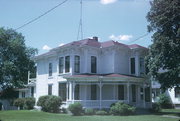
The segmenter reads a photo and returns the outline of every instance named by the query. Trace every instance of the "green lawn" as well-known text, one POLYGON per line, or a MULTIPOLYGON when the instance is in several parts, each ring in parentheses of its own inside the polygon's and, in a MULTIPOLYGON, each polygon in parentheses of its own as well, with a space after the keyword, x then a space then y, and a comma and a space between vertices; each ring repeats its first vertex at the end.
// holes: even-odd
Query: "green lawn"
MULTIPOLYGON (((0 120, 3 121, 176 121, 180 120, 176 118, 162 117, 163 113, 162 113, 158 115, 152 115, 154 114, 147 115, 143 115, 125 116, 95 116, 97 115, 91 116, 72 116, 68 114, 55 114, 42 112, 32 111, 27 111, 23 110, 25 111, 0 111, 0 120)), ((180 113, 180 110, 176 110, 172 109, 174 110, 163 110, 164 113, 165 111, 165 115, 167 115, 173 113, 173 114, 175 113, 179 115, 178 113, 180 113)))

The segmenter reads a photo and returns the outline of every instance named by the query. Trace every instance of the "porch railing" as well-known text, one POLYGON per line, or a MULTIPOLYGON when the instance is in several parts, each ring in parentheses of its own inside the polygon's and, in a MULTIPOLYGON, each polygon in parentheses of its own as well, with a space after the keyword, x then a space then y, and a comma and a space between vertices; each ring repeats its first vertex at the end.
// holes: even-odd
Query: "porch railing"
POLYGON ((66 104, 67 105, 77 102, 81 103, 83 106, 83 107, 90 108, 101 108, 99 107, 104 108, 109 108, 111 105, 112 104, 120 101, 125 102, 127 102, 127 100, 101 100, 101 103, 100 100, 73 100, 75 101, 71 100, 73 101, 67 101, 66 104))

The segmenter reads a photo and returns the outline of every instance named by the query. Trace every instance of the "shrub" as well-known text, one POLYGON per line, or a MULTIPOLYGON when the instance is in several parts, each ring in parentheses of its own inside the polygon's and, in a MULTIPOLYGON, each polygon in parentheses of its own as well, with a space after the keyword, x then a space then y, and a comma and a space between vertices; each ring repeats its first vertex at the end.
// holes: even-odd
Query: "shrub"
POLYGON ((107 112, 103 110, 100 110, 96 112, 96 115, 107 115, 108 113, 107 112))
POLYGON ((151 107, 150 111, 156 113, 161 111, 161 107, 159 103, 152 103, 152 109, 151 107))
POLYGON ((129 105, 121 102, 117 102, 115 105, 110 108, 110 113, 114 115, 131 115, 135 113, 135 107, 129 105))
POLYGON ((61 112, 67 114, 65 113, 69 113, 68 112, 66 108, 62 108, 61 111, 61 112))
POLYGON ((82 107, 81 103, 73 103, 75 104, 70 104, 68 108, 71 113, 76 116, 79 115, 81 115, 83 111, 83 107, 82 107))
POLYGON ((159 97, 158 103, 160 104, 161 108, 172 108, 172 104, 170 99, 169 96, 168 96, 165 94, 161 94, 159 97))
POLYGON ((52 96, 46 95, 48 96, 41 96, 38 101, 37 104, 39 106, 41 106, 42 110, 42 111, 47 112, 55 113, 59 112, 59 107, 60 107, 62 103, 62 99, 60 97, 51 95, 52 96))
POLYGON ((33 109, 33 108, 35 104, 35 98, 29 97, 27 98, 19 98, 15 99, 13 105, 19 107, 21 109, 27 109, 28 110, 33 109))
POLYGON ((112 103, 110 106, 110 108, 116 104, 117 103, 112 103))
POLYGON ((34 108, 35 102, 35 98, 30 97, 28 98, 24 98, 24 107, 23 105, 24 109, 25 109, 29 110, 34 108))
POLYGON ((93 115, 95 113, 94 109, 85 109, 85 114, 88 115, 93 115))
POLYGON ((24 107, 24 102, 25 102, 24 98, 17 98, 16 100, 15 98, 13 105, 20 108, 21 111, 24 107))

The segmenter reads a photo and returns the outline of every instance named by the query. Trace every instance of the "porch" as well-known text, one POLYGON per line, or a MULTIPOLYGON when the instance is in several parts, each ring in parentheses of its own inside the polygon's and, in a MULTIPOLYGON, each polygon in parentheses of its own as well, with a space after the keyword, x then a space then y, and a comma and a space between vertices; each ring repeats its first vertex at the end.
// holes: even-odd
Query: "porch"
POLYGON ((63 97, 64 103, 65 101, 65 107, 66 107, 70 104, 77 102, 79 102, 86 108, 101 108, 99 109, 105 108, 109 108, 112 104, 120 101, 129 104, 133 105, 140 108, 150 108, 151 106, 151 89, 150 84, 146 83, 141 79, 137 80, 133 80, 128 78, 128 80, 121 78, 116 78, 95 77, 91 78, 85 78, 87 79, 79 78, 68 78, 66 83, 59 83, 59 96, 63 97), (63 95, 62 93, 62 89, 64 84, 64 89, 66 89, 66 92, 65 90, 63 95))

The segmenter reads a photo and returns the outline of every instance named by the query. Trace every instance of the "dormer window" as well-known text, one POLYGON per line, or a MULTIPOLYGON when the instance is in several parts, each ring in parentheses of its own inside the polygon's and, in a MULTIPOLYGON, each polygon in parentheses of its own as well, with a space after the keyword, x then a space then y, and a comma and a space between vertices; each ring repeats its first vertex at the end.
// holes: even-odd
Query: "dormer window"
POLYGON ((65 70, 66 74, 68 72, 70 72, 70 56, 66 56, 65 59, 65 70))
POLYGON ((91 73, 96 73, 97 71, 97 58, 95 56, 91 56, 91 73))
POLYGON ((75 56, 74 67, 74 72, 76 73, 80 73, 80 56, 75 56))
POLYGON ((49 63, 49 76, 52 76, 52 63, 49 63))
POLYGON ((135 58, 134 57, 130 59, 131 72, 131 74, 135 74, 135 58))

